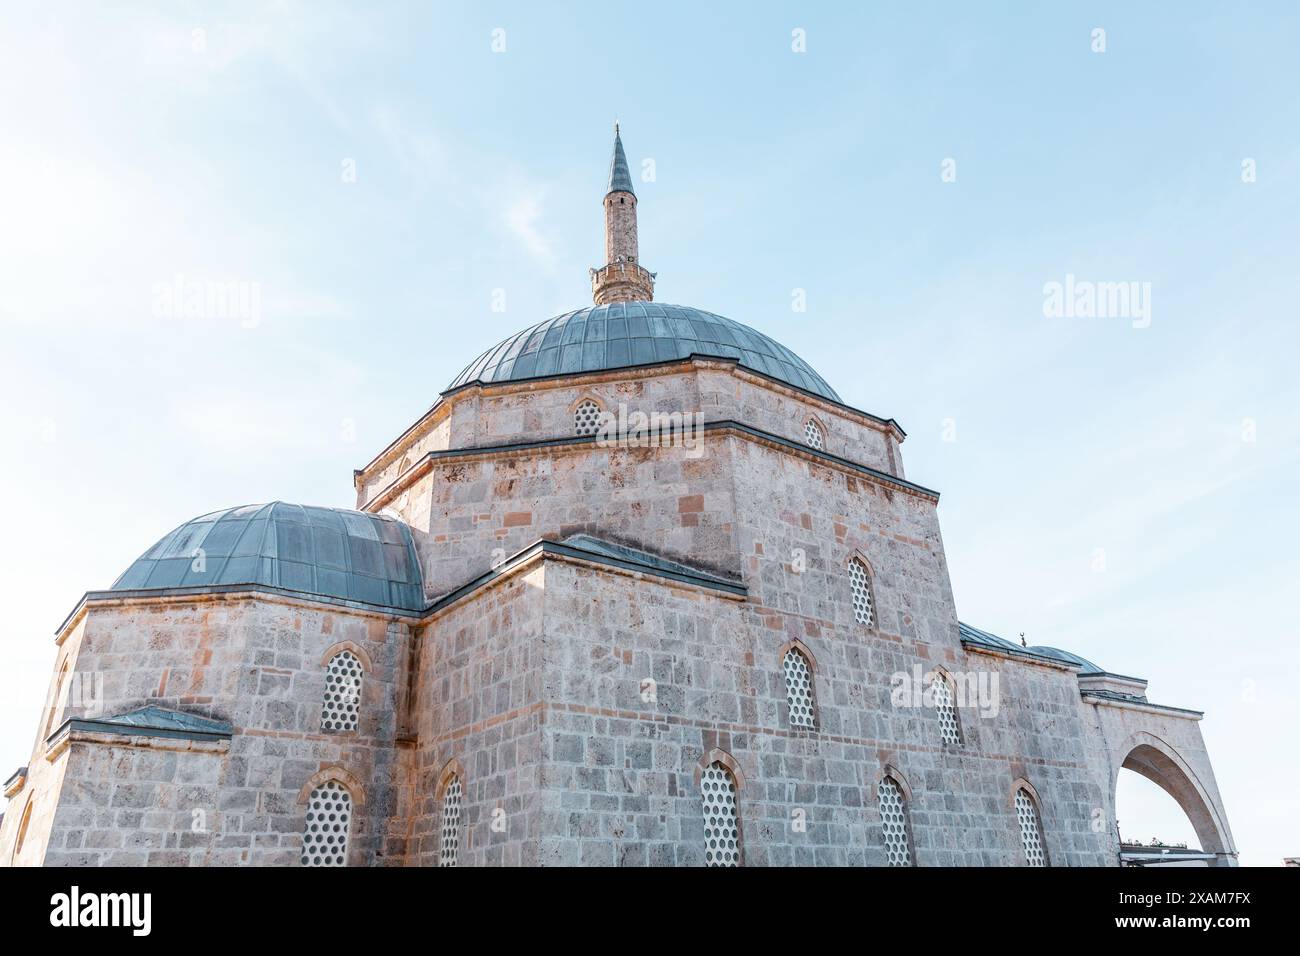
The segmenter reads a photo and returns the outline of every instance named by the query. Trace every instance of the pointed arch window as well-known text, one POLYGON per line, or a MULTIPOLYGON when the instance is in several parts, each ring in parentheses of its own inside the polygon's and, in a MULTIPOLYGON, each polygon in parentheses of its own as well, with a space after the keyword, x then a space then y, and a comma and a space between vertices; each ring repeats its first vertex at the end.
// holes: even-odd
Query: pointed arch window
POLYGON ((332 780, 322 783, 311 791, 308 802, 300 863, 304 866, 336 867, 346 865, 353 805, 351 794, 340 782, 332 780))
POLYGON ((941 738, 944 742, 955 745, 962 743, 956 708, 954 691, 948 677, 940 671, 936 671, 932 678, 933 698, 936 714, 938 718, 941 738))
POLYGON ((11 856, 11 863, 17 859, 22 850, 29 827, 36 793, 34 791, 29 794, 19 825, 16 837, 14 849, 11 856))
POLYGON ((585 436, 594 435, 598 432, 599 428, 601 410, 599 405, 594 401, 587 399, 578 404, 574 410, 574 434, 578 436, 585 436))
POLYGON ((886 775, 879 781, 877 794, 884 842, 888 865, 892 867, 914 866, 906 797, 898 782, 892 776, 886 775))
POLYGON ((1025 788, 1019 787, 1015 794, 1015 809, 1021 833, 1022 846, 1026 864, 1031 867, 1046 867, 1048 863, 1040 816, 1037 803, 1025 788))
POLYGON ((820 450, 824 450, 824 434, 822 428, 815 419, 810 418, 806 421, 804 431, 806 444, 813 449, 820 450))
POLYGON ((700 782, 705 830, 705 865, 712 867, 735 867, 740 865, 740 850, 736 800, 736 781, 731 771, 721 761, 714 761, 704 768, 701 774, 700 782))
POLYGON ((321 726, 324 733, 337 733, 357 730, 358 724, 363 666, 357 656, 350 651, 341 651, 330 658, 327 667, 321 726))
POLYGON ((859 623, 869 627, 874 624, 875 610, 871 587, 870 573, 864 561, 857 557, 852 557, 848 565, 848 573, 855 620, 859 623))
POLYGON ((803 653, 796 648, 790 648, 786 653, 783 660, 783 670, 787 693, 790 727, 802 729, 816 729, 816 719, 813 687, 812 670, 808 660, 803 653))
POLYGON ((442 804, 441 840, 439 862, 439 867, 456 867, 457 863, 461 824, 463 789, 459 776, 453 776, 444 789, 442 804))

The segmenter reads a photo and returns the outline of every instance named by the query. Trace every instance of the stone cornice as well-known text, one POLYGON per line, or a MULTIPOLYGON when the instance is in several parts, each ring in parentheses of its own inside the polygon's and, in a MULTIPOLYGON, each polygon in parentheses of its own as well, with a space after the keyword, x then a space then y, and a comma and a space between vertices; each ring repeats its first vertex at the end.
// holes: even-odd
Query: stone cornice
POLYGON ((498 566, 435 600, 427 609, 425 623, 430 622, 447 610, 486 588, 494 586, 546 559, 630 575, 635 578, 654 577, 670 585, 712 591, 725 599, 744 600, 748 590, 741 584, 706 574, 664 569, 633 560, 616 558, 558 542, 541 539, 507 558, 498 566))
POLYGON ((12 799, 15 795, 21 791, 26 782, 28 771, 28 766, 21 766, 5 781, 3 791, 6 798, 12 799))
POLYGON ((1052 658, 1026 651, 1022 653, 1009 649, 996 648, 962 639, 961 643, 964 650, 970 652, 1017 662, 1036 665, 1067 672, 1079 672, 1079 666, 1065 661, 1052 658))
POLYGON ((198 734, 185 735, 178 731, 166 731, 151 729, 134 732, 92 720, 69 719, 48 738, 44 759, 52 764, 74 743, 89 743, 106 746, 124 746, 138 748, 216 754, 227 753, 232 735, 198 734))
POLYGON ((791 396, 889 434, 899 443, 906 439, 906 433, 894 418, 884 418, 846 404, 834 401, 741 365, 736 358, 693 354, 686 358, 670 360, 658 363, 582 373, 568 373, 497 383, 473 381, 441 393, 438 401, 365 465, 354 471, 354 477, 359 483, 361 476, 397 458, 416 438, 448 415, 455 403, 472 394, 493 396, 516 391, 529 391, 541 388, 564 388, 589 384, 679 374, 694 368, 729 369, 736 377, 791 396))
POLYGON ((392 620, 417 621, 425 615, 424 611, 410 611, 335 598, 260 584, 234 584, 230 585, 124 590, 87 591, 56 630, 56 641, 61 642, 72 627, 76 625, 89 609, 137 605, 259 600, 271 603, 314 606, 392 620))
POLYGON ((1205 712, 1165 705, 1153 704, 1147 701, 1139 701, 1110 695, 1104 692, 1086 691, 1081 693, 1082 699, 1093 704, 1116 707, 1146 713, 1178 716, 1198 721, 1203 718, 1205 712))
MULTIPOLYGON (((483 457, 520 455, 548 449, 599 447, 597 436, 570 436, 511 444, 501 444, 430 451, 361 506, 360 511, 377 512, 390 503, 419 478, 428 473, 436 462, 470 460, 483 457)), ((816 450, 796 442, 733 420, 722 420, 704 423, 704 431, 727 433, 796 455, 819 464, 830 466, 881 485, 937 503, 940 497, 938 492, 910 481, 824 451, 816 450)))

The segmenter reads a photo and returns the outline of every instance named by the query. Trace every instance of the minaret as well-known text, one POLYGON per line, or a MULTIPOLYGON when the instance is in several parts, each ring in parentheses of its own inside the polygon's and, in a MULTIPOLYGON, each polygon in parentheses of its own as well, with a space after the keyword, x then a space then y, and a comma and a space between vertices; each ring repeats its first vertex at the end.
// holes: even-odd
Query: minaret
POLYGON ((638 260, 637 202, 625 153, 616 122, 614 148, 611 161, 607 193, 604 198, 606 265, 591 271, 593 298, 598 305, 619 301, 648 301, 653 299, 654 274, 641 267, 638 260))

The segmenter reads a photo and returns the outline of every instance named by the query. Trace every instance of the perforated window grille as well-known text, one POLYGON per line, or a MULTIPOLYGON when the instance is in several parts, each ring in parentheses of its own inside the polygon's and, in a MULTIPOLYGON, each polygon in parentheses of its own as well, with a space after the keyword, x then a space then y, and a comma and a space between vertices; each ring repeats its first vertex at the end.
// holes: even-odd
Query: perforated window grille
POLYGON ((352 798, 342 785, 334 781, 329 781, 313 789, 309 797, 300 863, 305 866, 345 866, 346 862, 350 823, 352 812, 352 798))
POLYGON ((323 731, 328 733, 355 730, 358 725, 359 703, 363 670, 359 660, 351 651, 342 651, 331 658, 327 667, 321 726, 323 731))
POLYGON ((933 678, 933 697, 940 728, 941 737, 946 743, 958 744, 961 740, 952 687, 941 674, 936 673, 933 678))
POLYGON ((908 823, 905 804, 901 789, 896 781, 889 777, 883 777, 878 786, 878 799, 888 866, 900 867, 913 865, 908 830, 908 823))
POLYGON ((865 564, 857 558, 853 558, 849 563, 849 574, 855 620, 859 623, 870 626, 874 619, 874 612, 869 581, 869 574, 865 564))
POLYGON ((815 728, 814 704, 812 690, 812 672, 807 660, 801 652, 792 648, 785 655, 783 665, 791 727, 815 728))
POLYGON ((1037 808, 1033 800, 1024 789, 1018 789, 1015 798, 1015 808, 1021 832, 1023 847, 1027 865, 1033 867, 1043 867, 1047 865, 1045 851, 1042 840, 1041 827, 1037 808))
POLYGON ((441 850, 439 860, 439 867, 453 867, 457 865, 462 807, 462 785, 458 777, 452 780, 444 790, 441 839, 441 850))
POLYGON ((575 435, 583 436, 596 434, 599 428, 600 408, 594 401, 586 400, 579 404, 574 411, 574 431, 575 435))
POLYGON ((816 422, 810 419, 805 425, 806 444, 811 447, 818 450, 822 450, 824 446, 824 439, 822 430, 816 422))
POLYGON ((705 830, 705 866, 724 867, 738 866, 740 861, 738 824, 736 815, 735 782, 729 770, 719 762, 714 762, 702 772, 701 781, 705 830))

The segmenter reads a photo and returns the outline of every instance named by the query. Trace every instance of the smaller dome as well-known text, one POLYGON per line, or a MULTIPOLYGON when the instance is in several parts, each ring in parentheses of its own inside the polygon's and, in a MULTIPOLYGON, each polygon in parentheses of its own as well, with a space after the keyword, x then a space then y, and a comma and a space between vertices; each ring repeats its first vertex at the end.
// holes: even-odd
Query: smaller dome
POLYGON ((1104 670, 1094 663, 1072 652, 1045 645, 1039 645, 1028 648, 1030 650, 1055 659, 1081 667, 1080 674, 1104 673, 1104 670))
POLYGON ((399 521, 355 511, 275 502, 227 509, 192 519, 168 534, 133 563, 110 588, 115 591, 259 585, 403 610, 420 611, 424 608, 422 577, 410 528, 399 521))

